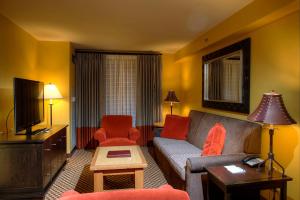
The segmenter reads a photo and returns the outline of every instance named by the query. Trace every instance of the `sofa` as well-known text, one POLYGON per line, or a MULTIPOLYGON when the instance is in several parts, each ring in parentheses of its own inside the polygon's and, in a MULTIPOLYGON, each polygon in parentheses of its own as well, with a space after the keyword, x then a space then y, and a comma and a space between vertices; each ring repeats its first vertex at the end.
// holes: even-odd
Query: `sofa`
POLYGON ((213 165, 219 165, 228 164, 241 161, 245 156, 253 154, 260 154, 261 146, 261 125, 246 121, 223 116, 216 115, 199 111, 192 110, 189 114, 190 121, 186 140, 179 140, 160 137, 156 137, 153 139, 154 151, 154 158, 163 172, 169 184, 178 189, 187 190, 191 200, 202 200, 207 199, 207 174, 205 171, 205 167, 213 165), (226 130, 226 137, 224 147, 220 156, 201 156, 202 148, 209 131, 216 123, 222 123, 226 130))
POLYGON ((169 185, 164 185, 157 189, 139 189, 117 190, 101 192, 87 193, 81 194, 73 190, 63 193, 59 199, 60 200, 189 200, 189 198, 188 194, 184 191, 174 189, 169 185))

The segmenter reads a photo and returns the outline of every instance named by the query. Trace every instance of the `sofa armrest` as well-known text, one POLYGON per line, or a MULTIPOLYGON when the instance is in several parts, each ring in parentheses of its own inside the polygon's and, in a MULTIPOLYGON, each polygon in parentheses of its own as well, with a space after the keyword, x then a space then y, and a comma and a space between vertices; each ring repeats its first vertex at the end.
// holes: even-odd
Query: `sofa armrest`
POLYGON ((235 162, 239 162, 248 154, 242 153, 238 153, 240 154, 232 154, 217 156, 208 156, 196 157, 188 158, 187 161, 186 165, 192 173, 194 172, 196 173, 205 171, 205 167, 211 166, 218 165, 230 164, 235 162))
POLYGON ((129 139, 135 141, 137 141, 140 137, 140 131, 136 128, 130 128, 129 131, 129 139))
POLYGON ((106 139, 106 133, 104 128, 101 128, 97 129, 97 130, 94 135, 94 138, 100 142, 98 143, 104 142, 106 139))

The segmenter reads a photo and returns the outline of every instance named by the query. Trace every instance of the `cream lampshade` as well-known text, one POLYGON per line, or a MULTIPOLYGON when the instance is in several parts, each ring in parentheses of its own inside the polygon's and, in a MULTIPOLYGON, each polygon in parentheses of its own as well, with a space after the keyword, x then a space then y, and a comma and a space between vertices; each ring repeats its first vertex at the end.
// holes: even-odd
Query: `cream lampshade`
POLYGON ((50 113, 50 125, 52 128, 52 113, 53 99, 59 99, 63 98, 59 91, 55 85, 51 83, 44 85, 44 99, 49 99, 50 113))

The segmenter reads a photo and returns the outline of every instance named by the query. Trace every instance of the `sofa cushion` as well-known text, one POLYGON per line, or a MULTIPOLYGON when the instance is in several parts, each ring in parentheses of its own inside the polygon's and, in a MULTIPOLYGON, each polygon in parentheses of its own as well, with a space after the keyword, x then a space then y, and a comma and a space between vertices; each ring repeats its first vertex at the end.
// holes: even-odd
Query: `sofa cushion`
POLYGON ((153 141, 156 148, 158 148, 165 156, 165 157, 169 162, 172 167, 178 174, 182 179, 183 180, 185 180, 185 168, 187 159, 193 157, 200 157, 202 151, 198 148, 188 142, 184 140, 179 140, 156 137, 155 137, 153 141))
POLYGON ((166 139, 168 138, 155 137, 153 140, 155 146, 163 153, 167 156, 181 154, 196 154, 200 155, 201 151, 201 150, 188 142, 184 140, 166 139))
POLYGON ((185 117, 174 115, 167 115, 165 121, 164 127, 162 133, 161 132, 161 137, 170 138, 172 139, 185 140, 187 136, 189 125, 189 117, 185 117))
POLYGON ((169 159, 170 163, 173 168, 181 178, 183 180, 185 180, 185 172, 186 168, 185 168, 187 161, 188 158, 200 157, 200 155, 199 153, 195 153, 193 154, 175 154, 170 156, 169 159))
POLYGON ((171 139, 159 137, 154 137, 153 142, 158 148, 159 148, 164 145, 176 144, 181 143, 185 143, 186 141, 181 140, 171 139))
POLYGON ((226 131, 222 124, 220 123, 216 123, 210 130, 207 137, 203 147, 202 156, 208 156, 217 155, 221 155, 224 145, 226 135, 226 131))

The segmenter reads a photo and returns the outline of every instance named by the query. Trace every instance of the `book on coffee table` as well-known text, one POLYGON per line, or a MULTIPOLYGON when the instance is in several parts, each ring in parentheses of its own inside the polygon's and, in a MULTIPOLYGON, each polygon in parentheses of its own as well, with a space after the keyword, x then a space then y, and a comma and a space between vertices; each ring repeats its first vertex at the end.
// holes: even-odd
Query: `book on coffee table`
POLYGON ((131 157, 131 155, 130 150, 116 150, 114 151, 108 151, 107 156, 107 158, 114 158, 127 157, 131 157))

